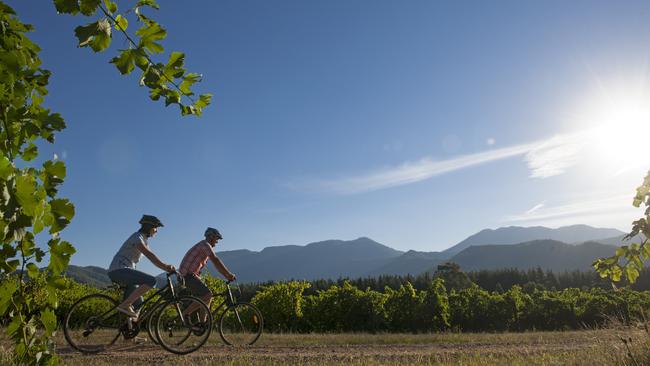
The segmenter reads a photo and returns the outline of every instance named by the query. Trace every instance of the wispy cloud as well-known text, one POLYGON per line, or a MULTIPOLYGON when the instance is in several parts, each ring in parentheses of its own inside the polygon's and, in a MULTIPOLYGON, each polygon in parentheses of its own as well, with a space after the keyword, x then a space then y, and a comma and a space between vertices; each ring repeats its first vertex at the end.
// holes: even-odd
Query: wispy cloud
POLYGON ((553 206, 547 206, 540 204, 521 214, 510 215, 504 218, 504 222, 524 222, 529 223, 565 219, 569 221, 585 216, 633 214, 637 211, 631 205, 632 197, 628 194, 626 195, 619 195, 609 196, 605 198, 592 198, 587 200, 571 202, 553 206))
POLYGON ((406 162, 398 166, 390 167, 360 175, 327 180, 312 180, 299 183, 293 182, 287 185, 298 189, 325 191, 341 194, 352 194, 376 190, 413 183, 451 172, 516 156, 525 156, 525 161, 530 169, 532 178, 545 178, 560 174, 578 161, 577 156, 581 148, 580 138, 576 135, 562 135, 545 140, 460 156, 445 160, 434 160, 429 156, 414 162, 406 162))
POLYGON ((525 159, 531 171, 531 177, 536 178, 547 178, 564 173, 566 169, 576 164, 579 160, 581 151, 585 144, 584 134, 573 134, 571 135, 564 135, 556 136, 539 144, 526 154, 525 159))
POLYGON ((527 211, 526 210, 526 214, 532 214, 536 211, 537 211, 543 207, 544 207, 544 204, 542 203, 536 205, 527 211))

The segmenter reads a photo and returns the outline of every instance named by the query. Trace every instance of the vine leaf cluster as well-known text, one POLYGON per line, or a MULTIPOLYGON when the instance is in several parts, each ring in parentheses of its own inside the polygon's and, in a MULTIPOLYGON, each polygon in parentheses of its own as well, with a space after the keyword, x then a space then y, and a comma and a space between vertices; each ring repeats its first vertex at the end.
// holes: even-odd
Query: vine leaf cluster
POLYGON ((47 160, 38 167, 31 166, 39 154, 37 143, 55 142, 55 134, 66 127, 63 117, 42 106, 51 72, 41 67, 40 50, 25 34, 33 30, 32 26, 19 21, 13 9, 0 1, 0 150, 2 154, 0 158, 0 278, 5 279, 0 287, 0 315, 9 319, 6 331, 15 344, 14 355, 18 364, 50 364, 56 362, 51 337, 55 332, 57 323, 54 311, 57 305, 57 291, 64 282, 62 274, 75 250, 71 244, 60 239, 59 234, 70 222, 75 213, 74 206, 68 199, 57 197, 58 188, 65 178, 67 169, 63 161, 47 160), (44 269, 47 273, 46 304, 36 304, 30 281, 41 274, 40 264, 49 257, 49 262, 44 269), (47 245, 37 245, 36 236, 46 239, 47 245))
POLYGON ((160 6, 153 0, 141 0, 133 7, 122 13, 118 13, 118 3, 108 0, 54 0, 56 8, 59 13, 75 15, 80 13, 86 16, 101 15, 98 20, 75 28, 75 34, 79 41, 78 46, 91 48, 95 52, 101 52, 109 48, 114 31, 122 33, 130 48, 118 50, 118 55, 110 60, 122 75, 129 74, 137 67, 141 71, 140 85, 149 88, 149 96, 153 101, 164 100, 166 106, 173 104, 178 105, 182 115, 201 115, 203 111, 211 102, 212 95, 208 93, 196 95, 191 89, 194 84, 201 81, 201 74, 188 72, 184 67, 185 53, 175 51, 170 53, 167 63, 154 62, 153 57, 166 51, 160 42, 166 38, 167 32, 159 23, 144 14, 143 9, 158 10, 160 6), (133 37, 129 32, 129 15, 140 24, 133 37))
MULTIPOLYGON (((64 273, 75 250, 72 244, 60 238, 60 233, 71 221, 75 214, 75 207, 69 200, 58 195, 58 190, 68 173, 65 163, 56 159, 39 159, 39 146, 55 142, 55 135, 67 127, 61 115, 45 107, 44 102, 51 72, 43 67, 39 56, 40 48, 26 36, 34 30, 33 26, 21 22, 13 8, 0 1, 0 320, 7 321, 6 332, 14 343, 14 364, 49 365, 58 363, 53 341, 57 326, 55 311, 59 304, 58 293, 66 284, 64 273), (43 281, 45 285, 35 290, 36 284, 43 281)), ((201 80, 201 75, 186 72, 184 67, 185 55, 180 52, 171 52, 167 64, 155 63, 151 56, 164 52, 163 46, 159 43, 167 34, 163 27, 142 13, 142 8, 159 9, 154 0, 141 0, 125 13, 120 14, 116 3, 106 0, 54 0, 54 5, 60 13, 90 16, 101 13, 100 20, 75 28, 80 47, 89 47, 98 53, 110 46, 114 29, 120 32, 129 40, 130 49, 121 50, 111 61, 122 74, 128 74, 138 67, 142 72, 140 83, 149 88, 151 100, 165 99, 166 105, 175 104, 179 106, 182 115, 201 115, 203 109, 210 104, 211 94, 194 95, 190 87, 201 80), (127 34, 129 23, 127 16, 132 13, 141 24, 134 39, 127 34), (182 98, 188 99, 190 103, 182 103, 182 98)))
POLYGON ((644 216, 632 223, 632 230, 623 239, 628 240, 634 239, 640 242, 627 245, 617 248, 614 255, 606 258, 600 258, 593 262, 593 266, 602 278, 609 278, 614 282, 624 281, 628 283, 634 283, 637 279, 643 267, 644 262, 650 257, 650 243, 648 239, 650 236, 650 170, 642 183, 638 188, 632 204, 636 207, 645 206, 644 216))

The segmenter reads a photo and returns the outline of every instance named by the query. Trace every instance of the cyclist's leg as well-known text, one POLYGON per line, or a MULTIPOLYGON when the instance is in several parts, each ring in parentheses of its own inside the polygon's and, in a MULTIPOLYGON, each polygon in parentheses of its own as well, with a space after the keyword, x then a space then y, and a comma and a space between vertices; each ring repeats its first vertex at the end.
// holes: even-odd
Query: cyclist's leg
POLYGON ((154 286, 156 281, 154 277, 143 272, 128 268, 122 268, 109 272, 109 276, 112 281, 125 284, 127 287, 122 303, 118 307, 122 309, 126 309, 133 304, 137 306, 142 303, 142 295, 154 286))
MULTIPOLYGON (((208 309, 212 298, 212 293, 210 290, 199 278, 192 274, 189 274, 184 277, 186 286, 189 288, 193 296, 195 296, 199 298, 208 305, 208 309)), ((192 303, 188 308, 184 310, 184 314, 189 315, 201 306, 197 303, 192 303)), ((207 317, 207 314, 204 314, 204 309, 201 308, 201 318, 204 322, 207 317)))

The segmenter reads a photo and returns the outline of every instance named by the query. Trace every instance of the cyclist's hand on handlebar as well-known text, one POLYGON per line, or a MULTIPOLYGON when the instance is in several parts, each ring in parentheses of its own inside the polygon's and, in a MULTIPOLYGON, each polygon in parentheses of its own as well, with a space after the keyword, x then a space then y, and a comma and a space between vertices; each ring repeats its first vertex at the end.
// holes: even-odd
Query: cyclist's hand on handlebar
POLYGON ((236 280, 236 276, 233 274, 231 273, 226 276, 227 280, 231 282, 236 280))
POLYGON ((167 272, 172 273, 176 272, 176 268, 172 265, 167 265, 165 269, 167 272))

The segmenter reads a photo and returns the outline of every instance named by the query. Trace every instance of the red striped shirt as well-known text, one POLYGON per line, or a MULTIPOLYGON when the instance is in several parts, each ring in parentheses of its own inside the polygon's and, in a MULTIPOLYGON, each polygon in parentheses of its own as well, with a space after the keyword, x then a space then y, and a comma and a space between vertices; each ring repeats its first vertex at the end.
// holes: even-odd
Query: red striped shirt
POLYGON ((210 245, 206 240, 203 240, 191 247, 185 255, 180 265, 179 272, 184 276, 191 273, 195 274, 196 276, 200 276, 200 272, 205 265, 208 259, 214 254, 210 245))

